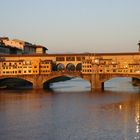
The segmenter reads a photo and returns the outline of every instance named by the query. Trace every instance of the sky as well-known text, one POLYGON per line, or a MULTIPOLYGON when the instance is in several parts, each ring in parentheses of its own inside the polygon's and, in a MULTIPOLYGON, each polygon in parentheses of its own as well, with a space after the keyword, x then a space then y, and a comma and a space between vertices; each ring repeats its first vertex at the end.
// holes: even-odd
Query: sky
POLYGON ((48 53, 78 53, 91 52, 95 53, 118 52, 137 52, 138 48, 137 44, 140 39, 140 0, 0 0, 0 36, 7 36, 11 39, 15 39, 13 38, 24 40, 30 42, 34 44, 39 44, 45 46, 49 49, 48 53))

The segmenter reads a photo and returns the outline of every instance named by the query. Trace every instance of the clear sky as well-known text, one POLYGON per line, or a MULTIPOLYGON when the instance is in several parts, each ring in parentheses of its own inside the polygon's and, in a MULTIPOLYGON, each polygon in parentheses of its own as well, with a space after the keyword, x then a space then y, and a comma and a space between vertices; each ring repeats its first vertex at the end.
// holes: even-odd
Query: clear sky
POLYGON ((69 52, 67 53, 76 52, 124 52, 137 51, 138 47, 137 44, 140 39, 140 0, 0 0, 0 36, 7 36, 13 39, 14 38, 20 39, 28 41, 32 43, 40 44, 48 47, 50 53, 57 52, 69 52))

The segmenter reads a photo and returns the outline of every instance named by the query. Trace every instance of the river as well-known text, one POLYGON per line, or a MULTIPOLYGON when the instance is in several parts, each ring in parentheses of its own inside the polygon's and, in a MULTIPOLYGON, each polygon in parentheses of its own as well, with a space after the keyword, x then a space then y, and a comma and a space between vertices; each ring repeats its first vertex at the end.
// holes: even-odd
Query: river
POLYGON ((101 92, 97 92, 91 93, 89 83, 80 79, 76 78, 69 81, 55 83, 51 86, 52 90, 33 90, 29 89, 23 90, 0 90, 0 140, 140 140, 140 88, 131 86, 131 79, 127 78, 117 78, 113 80, 109 81, 105 83, 105 91, 101 92))

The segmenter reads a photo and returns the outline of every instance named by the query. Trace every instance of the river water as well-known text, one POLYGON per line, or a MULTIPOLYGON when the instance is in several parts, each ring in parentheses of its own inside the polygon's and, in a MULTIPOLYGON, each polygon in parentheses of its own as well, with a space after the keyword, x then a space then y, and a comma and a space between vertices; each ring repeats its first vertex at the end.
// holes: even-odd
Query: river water
POLYGON ((0 90, 0 140, 140 140, 140 88, 131 86, 131 79, 125 78, 121 79, 119 78, 109 81, 105 83, 105 92, 97 92, 91 93, 89 83, 80 79, 76 78, 69 81, 62 82, 56 83, 51 86, 52 90, 48 91, 44 90, 0 90))

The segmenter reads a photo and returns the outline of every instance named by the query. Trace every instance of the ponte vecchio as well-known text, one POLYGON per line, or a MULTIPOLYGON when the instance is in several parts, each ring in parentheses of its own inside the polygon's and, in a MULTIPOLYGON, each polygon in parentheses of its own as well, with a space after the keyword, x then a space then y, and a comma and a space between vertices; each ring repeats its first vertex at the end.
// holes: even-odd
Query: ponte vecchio
POLYGON ((13 78, 23 79, 32 83, 34 89, 39 89, 43 88, 45 83, 49 84, 49 82, 58 77, 65 76, 80 77, 84 79, 84 80, 88 80, 91 84, 91 89, 94 90, 100 90, 104 88, 104 82, 110 79, 117 77, 129 77, 136 78, 140 79, 140 53, 138 52, 133 52, 131 53, 93 53, 71 54, 37 54, 31 55, 27 54, 21 55, 0 55, 0 79, 13 78))

